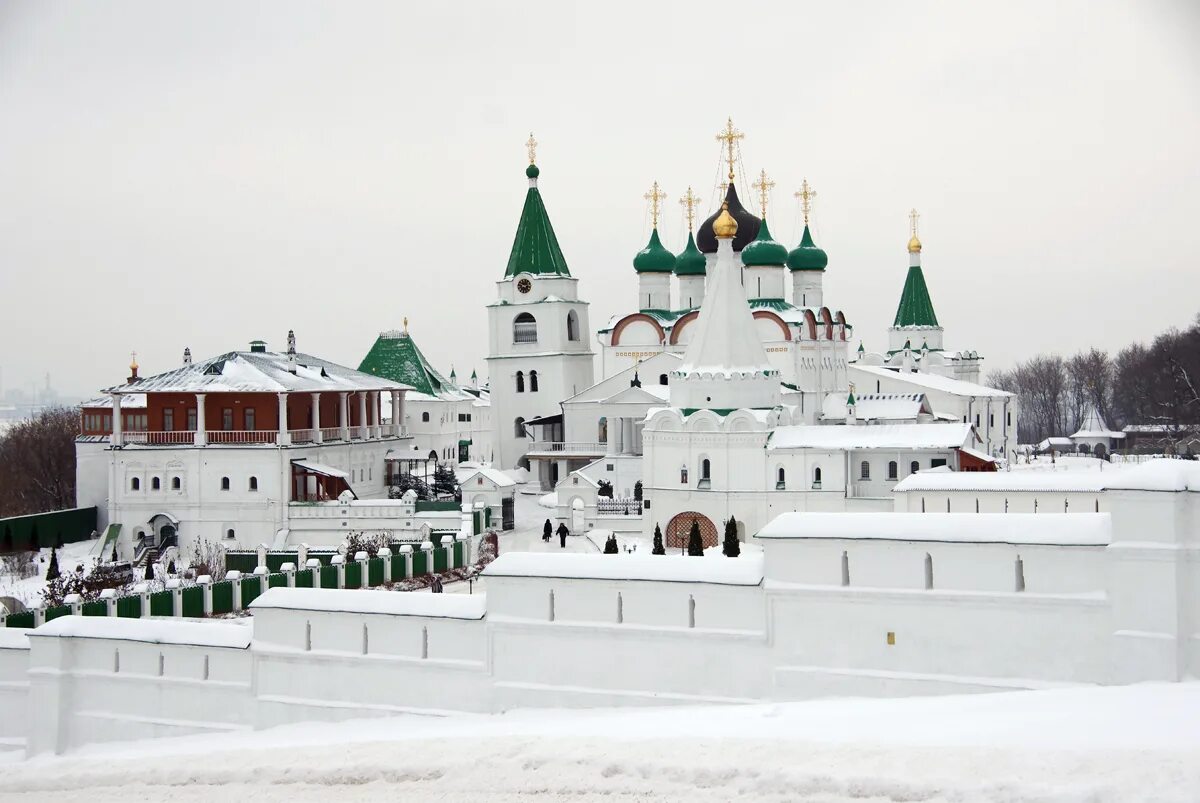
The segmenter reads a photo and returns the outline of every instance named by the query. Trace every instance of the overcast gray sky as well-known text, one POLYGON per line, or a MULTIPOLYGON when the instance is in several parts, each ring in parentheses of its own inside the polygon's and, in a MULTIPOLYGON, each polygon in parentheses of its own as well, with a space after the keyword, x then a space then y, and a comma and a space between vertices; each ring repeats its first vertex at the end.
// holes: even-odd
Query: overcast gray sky
POLYGON ((667 246, 679 251, 687 234, 677 200, 689 184, 711 200, 719 150, 714 136, 729 114, 742 131, 745 168, 774 177, 772 232, 792 246, 798 238, 795 190, 806 176, 817 191, 814 236, 830 254, 825 300, 845 313, 868 349, 882 347, 906 271, 907 211, 920 209, 925 271, 949 347, 978 349, 996 369, 1040 350, 1113 349, 1190 320, 1200 308, 1200 4, 1192 2, 926 3, 462 3, 6 2, 0 8, 0 364, 5 387, 39 382, 47 370, 63 392, 85 394, 122 379, 133 348, 146 375, 175 367, 186 344, 198 358, 238 348, 259 336, 278 348, 293 327, 301 350, 355 366, 378 332, 408 319, 417 343, 440 368, 484 372, 485 308, 505 267, 526 186, 524 141, 532 129, 539 141, 540 185, 567 260, 591 306, 592 328, 635 303, 634 256, 650 227, 643 192, 657 179, 671 196, 662 230, 667 246))

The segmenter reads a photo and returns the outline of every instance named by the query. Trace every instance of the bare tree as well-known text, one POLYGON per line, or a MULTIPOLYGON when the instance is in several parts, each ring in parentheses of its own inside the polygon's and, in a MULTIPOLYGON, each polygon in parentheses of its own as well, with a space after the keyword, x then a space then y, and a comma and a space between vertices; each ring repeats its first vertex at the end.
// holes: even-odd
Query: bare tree
POLYGON ((69 508, 75 506, 75 440, 80 432, 80 416, 77 408, 50 408, 10 428, 0 440, 0 516, 10 516, 69 508))

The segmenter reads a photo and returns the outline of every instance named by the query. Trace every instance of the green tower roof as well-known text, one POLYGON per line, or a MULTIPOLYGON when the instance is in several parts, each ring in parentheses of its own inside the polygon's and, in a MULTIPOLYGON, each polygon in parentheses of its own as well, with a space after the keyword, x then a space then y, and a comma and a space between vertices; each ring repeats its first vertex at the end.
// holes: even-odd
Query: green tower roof
POLYGON ((535 165, 530 165, 526 172, 530 183, 505 274, 508 278, 523 272, 535 274, 570 276, 568 266, 558 243, 536 183, 538 172, 535 165))
POLYGON ((696 245, 693 234, 689 233, 687 246, 676 258, 674 272, 677 276, 700 275, 706 275, 706 257, 701 253, 696 245))
POLYGON ((671 273, 675 267, 676 257, 662 245, 656 227, 652 232, 648 244, 634 256, 633 267, 638 273, 647 272, 660 272, 671 273))
POLYGON ((798 247, 789 252, 787 258, 787 265, 792 270, 823 270, 827 267, 828 259, 826 252, 816 246, 812 238, 808 224, 806 223, 801 242, 798 247))
POLYGON ((746 266, 783 266, 789 255, 786 247, 772 239, 765 217, 761 222, 757 236, 754 240, 745 246, 741 253, 742 262, 746 266))
POLYGON ((454 386, 428 362, 408 333, 392 331, 381 333, 358 367, 359 371, 412 386, 416 391, 431 396, 437 396, 450 391, 454 386))
POLYGON ((913 265, 909 268, 893 326, 898 327, 912 326, 923 327, 937 327, 938 323, 920 265, 913 265))

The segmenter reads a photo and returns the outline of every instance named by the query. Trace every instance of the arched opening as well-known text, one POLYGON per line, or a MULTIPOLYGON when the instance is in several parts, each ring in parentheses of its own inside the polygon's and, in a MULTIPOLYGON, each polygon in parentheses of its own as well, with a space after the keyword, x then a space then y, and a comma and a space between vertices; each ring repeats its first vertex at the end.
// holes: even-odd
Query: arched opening
POLYGON ((1106 459, 1107 455, 1107 447, 1103 444, 1098 444, 1093 448, 1093 453, 1096 458, 1102 459, 1106 459))
POLYGON ((608 439, 608 432, 607 419, 605 416, 601 416, 598 421, 597 440, 598 443, 607 443, 608 439))
POLYGON ((538 392, 538 378, 536 370, 531 370, 529 374, 529 386, 530 392, 538 392))
MULTIPOLYGON (((1083 454, 1089 454, 1091 450, 1089 444, 1085 443, 1080 443, 1078 446, 1078 451, 1083 454)), ((1099 446, 1096 448, 1099 449, 1099 446)))
POLYGON ((822 469, 819 467, 814 467, 813 472, 812 488, 819 490, 822 486, 822 469))
POLYGON ((920 467, 919 462, 914 460, 910 465, 910 473, 913 474, 918 473, 920 467))
POLYGON ((585 528, 585 503, 581 498, 576 497, 571 501, 570 530, 574 533, 581 533, 585 528))
POLYGON ((141 486, 140 483, 140 478, 135 477, 131 478, 130 487, 132 491, 139 491, 141 486))
POLYGON ((172 490, 181 490, 181 478, 177 476, 172 478, 172 490))
POLYGON ((860 465, 860 480, 870 480, 870 466, 869 461, 863 460, 860 465))
POLYGON ((669 384, 668 379, 668 375, 665 373, 660 374, 659 380, 659 384, 664 386, 669 384))
POLYGON ((664 548, 669 549, 681 550, 686 548, 693 520, 699 524, 702 544, 705 549, 718 545, 718 536, 717 526, 706 516, 697 512, 684 512, 678 514, 671 519, 664 532, 664 548))
POLYGON ((578 316, 574 310, 569 310, 566 319, 567 337, 568 341, 578 341, 580 338, 578 316))
POLYGON ((702 458, 700 465, 700 475, 698 487, 703 488, 709 487, 711 483, 711 461, 707 458, 702 458))
POLYGON ((898 461, 889 461, 888 466, 888 480, 894 481, 898 479, 898 461))
POLYGON ((525 392, 525 379, 523 371, 518 371, 515 376, 516 392, 521 393, 525 392))
POLYGON ((782 490, 786 488, 786 473, 784 468, 781 466, 777 468, 776 479, 776 490, 782 490))
POLYGON ((226 476, 221 478, 221 490, 226 491, 230 490, 230 478, 226 476))
POLYGON ((524 343, 537 343, 537 326, 536 321, 533 315, 527 312, 523 312, 514 317, 513 328, 513 341, 515 344, 524 343))
POLYGON ((422 423, 430 423, 430 412, 423 412, 421 415, 421 419, 422 423))
POLYGON ((250 476, 248 482, 248 491, 257 491, 259 486, 258 485, 258 480, 256 476, 250 476))
POLYGON ((525 432, 524 428, 525 420, 523 417, 517 417, 514 422, 514 437, 521 438, 525 437, 525 432))
POLYGON ((152 490, 157 491, 161 489, 161 481, 159 477, 155 476, 156 477, 152 477, 151 486, 152 490))
POLYGON ((225 535, 226 539, 233 539, 236 537, 235 530, 230 528, 226 530, 225 535))

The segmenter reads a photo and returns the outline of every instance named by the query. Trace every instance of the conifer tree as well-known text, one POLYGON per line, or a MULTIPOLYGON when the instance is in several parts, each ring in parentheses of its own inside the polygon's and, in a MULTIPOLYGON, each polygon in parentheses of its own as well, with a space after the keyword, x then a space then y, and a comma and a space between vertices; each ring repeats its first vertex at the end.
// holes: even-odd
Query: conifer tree
POLYGON ((147 560, 146 565, 144 576, 144 580, 151 581, 155 579, 154 566, 154 562, 147 560))
POLYGON ((58 561, 56 548, 52 548, 51 556, 45 578, 48 582, 57 578, 61 575, 58 561))
POLYGON ((687 546, 687 554, 690 556, 703 556, 704 551, 700 528, 697 519, 693 519, 687 546))
POLYGON ((657 555, 665 555, 665 550, 660 526, 656 523, 653 539, 653 543, 652 554, 657 555))
POLYGON ((604 550, 604 554, 619 554, 619 548, 617 540, 614 533, 614 535, 610 535, 606 542, 604 550))
POLYGON ((172 576, 176 574, 177 572, 176 566, 173 558, 170 559, 166 568, 166 573, 172 576))
POLYGON ((110 563, 115 563, 118 561, 117 546, 116 542, 114 540, 112 552, 110 558, 110 563))
POLYGON ((740 544, 737 533, 736 520, 731 516, 726 523, 722 551, 725 556, 730 557, 738 557, 740 554, 740 544))

